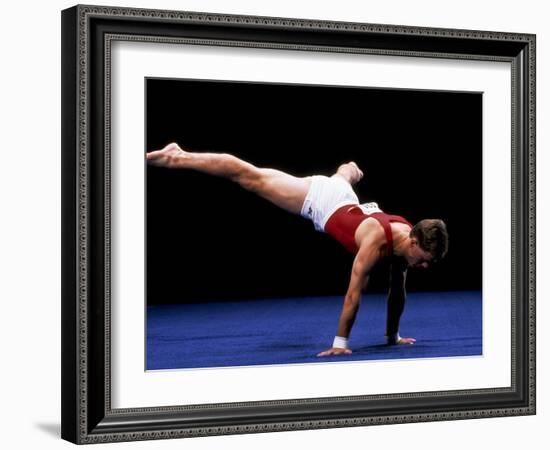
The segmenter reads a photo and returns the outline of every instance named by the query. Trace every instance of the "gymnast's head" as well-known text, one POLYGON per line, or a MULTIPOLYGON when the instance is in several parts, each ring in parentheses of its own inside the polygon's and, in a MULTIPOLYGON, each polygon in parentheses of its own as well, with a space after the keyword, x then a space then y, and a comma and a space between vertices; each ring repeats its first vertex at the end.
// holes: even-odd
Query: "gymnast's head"
POLYGON ((409 247, 405 253, 405 257, 410 267, 422 268, 426 268, 444 258, 448 250, 448 235, 446 225, 441 219, 424 219, 416 224, 410 231, 410 242, 409 247))

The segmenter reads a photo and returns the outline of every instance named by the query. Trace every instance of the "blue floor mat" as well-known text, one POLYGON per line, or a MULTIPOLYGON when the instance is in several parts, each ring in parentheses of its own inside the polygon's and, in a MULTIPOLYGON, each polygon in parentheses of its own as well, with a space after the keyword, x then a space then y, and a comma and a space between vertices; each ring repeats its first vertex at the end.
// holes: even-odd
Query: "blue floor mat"
POLYGON ((321 363, 331 361, 340 361, 467 356, 482 354, 482 291, 459 292, 409 293, 400 328, 400 336, 417 338, 417 344, 390 346, 385 344, 386 296, 373 294, 364 296, 350 339, 351 355, 318 359, 316 354, 331 347, 342 306, 342 297, 291 298, 232 302, 214 302, 199 304, 151 306, 147 308, 147 343, 146 370, 286 364, 321 363))

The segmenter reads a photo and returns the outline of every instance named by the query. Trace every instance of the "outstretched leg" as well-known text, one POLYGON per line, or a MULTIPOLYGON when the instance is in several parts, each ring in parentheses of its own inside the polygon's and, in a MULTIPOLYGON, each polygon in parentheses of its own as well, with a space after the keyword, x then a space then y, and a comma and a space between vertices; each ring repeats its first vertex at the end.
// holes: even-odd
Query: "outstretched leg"
POLYGON ((160 150, 147 153, 147 162, 152 165, 173 168, 191 169, 212 175, 226 178, 239 184, 244 188, 257 194, 289 212, 299 215, 311 182, 311 177, 296 177, 275 169, 259 168, 230 154, 188 152, 182 149, 177 144, 173 143, 160 150))

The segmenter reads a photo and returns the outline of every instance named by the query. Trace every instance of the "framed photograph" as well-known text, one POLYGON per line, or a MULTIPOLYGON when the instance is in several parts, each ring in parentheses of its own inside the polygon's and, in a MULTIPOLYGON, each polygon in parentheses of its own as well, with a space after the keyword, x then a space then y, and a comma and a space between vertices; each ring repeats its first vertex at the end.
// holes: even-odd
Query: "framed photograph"
MULTIPOLYGON (((407 313, 397 319, 392 298, 386 306, 390 269, 399 266, 398 258, 383 258, 371 271, 349 343, 352 353, 339 355, 336 362, 482 355, 482 93, 249 82, 149 78, 146 80, 146 149, 169 148, 150 152, 146 180, 147 325, 146 370, 335 362, 334 359, 316 356, 332 342, 357 249, 351 249, 328 221, 320 233, 316 217, 304 219, 300 213, 309 190, 313 197, 316 187, 347 193, 344 203, 360 201, 363 207, 373 209, 373 199, 385 211, 397 211, 415 224, 424 218, 443 217, 447 225, 462 229, 452 237, 453 255, 428 270, 407 269, 407 313), (191 171, 166 166, 161 155, 171 151, 168 141, 178 141, 194 159, 191 171), (265 189, 251 191, 245 183, 231 180, 232 171, 250 168, 252 176, 264 177, 265 189), (419 341, 416 346, 388 346, 386 336, 401 329, 419 341), (361 179, 345 186, 338 183, 356 167, 345 162, 352 161, 364 173, 361 179), (296 205, 289 209, 285 203, 298 190, 296 205), (190 152, 189 149, 208 149, 215 152, 190 152), (181 342, 198 343, 203 351, 181 342), (426 326, 426 321, 440 322, 438 326, 426 326), (452 326, 458 316, 462 318, 460 326, 452 326), (418 151, 402 151, 413 145, 418 151), (209 167, 199 166, 208 159, 209 167)), ((402 226, 407 236, 412 228, 407 223, 393 222, 395 241, 402 226)), ((320 192, 329 216, 332 199, 320 192)), ((362 236, 368 221, 353 233, 362 236)), ((368 215, 355 215, 362 223, 368 215)), ((315 197, 309 207, 315 209, 315 197)))
POLYGON ((62 12, 62 226, 62 438, 78 444, 535 414, 535 35, 525 34, 88 6, 76 6, 62 12))

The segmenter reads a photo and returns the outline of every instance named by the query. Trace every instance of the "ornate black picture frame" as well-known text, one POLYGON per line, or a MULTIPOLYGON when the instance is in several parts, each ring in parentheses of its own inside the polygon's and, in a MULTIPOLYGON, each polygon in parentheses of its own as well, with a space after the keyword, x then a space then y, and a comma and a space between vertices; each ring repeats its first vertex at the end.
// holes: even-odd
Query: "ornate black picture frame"
POLYGON ((90 6, 79 6, 62 11, 62 438, 78 444, 323 428, 535 414, 535 36, 528 34, 409 27, 389 25, 319 21, 90 6), (511 198, 512 262, 511 386, 482 389, 296 399, 124 409, 113 409, 111 399, 111 245, 110 152, 111 44, 116 41, 134 41, 211 46, 289 50, 506 62, 511 65, 512 149, 511 198))

